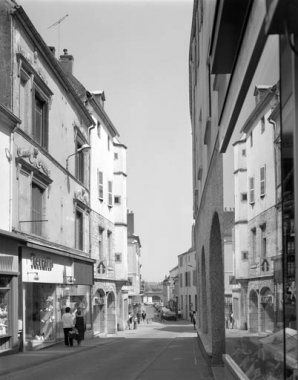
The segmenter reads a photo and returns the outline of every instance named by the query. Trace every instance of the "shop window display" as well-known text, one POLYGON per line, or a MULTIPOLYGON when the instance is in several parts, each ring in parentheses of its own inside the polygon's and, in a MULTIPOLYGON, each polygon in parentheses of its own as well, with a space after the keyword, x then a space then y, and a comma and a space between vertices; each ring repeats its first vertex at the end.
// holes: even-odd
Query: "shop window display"
POLYGON ((10 331, 9 327, 9 307, 10 285, 10 278, 6 277, 1 277, 0 280, 0 337, 8 335, 10 331))
POLYGON ((78 285, 65 285, 45 284, 27 283, 24 288, 25 318, 25 344, 26 350, 35 350, 57 342, 64 339, 63 328, 61 319, 66 307, 70 307, 74 318, 78 310, 81 310, 82 314, 85 318, 87 330, 91 330, 90 294, 90 286, 78 285))

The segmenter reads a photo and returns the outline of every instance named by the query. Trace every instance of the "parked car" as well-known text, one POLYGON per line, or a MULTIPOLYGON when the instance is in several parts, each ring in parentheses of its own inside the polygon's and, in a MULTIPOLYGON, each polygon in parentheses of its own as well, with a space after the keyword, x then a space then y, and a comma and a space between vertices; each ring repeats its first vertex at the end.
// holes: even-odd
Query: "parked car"
POLYGON ((175 320, 175 321, 177 320, 177 316, 175 312, 170 310, 166 308, 162 308, 163 315, 165 320, 175 320))

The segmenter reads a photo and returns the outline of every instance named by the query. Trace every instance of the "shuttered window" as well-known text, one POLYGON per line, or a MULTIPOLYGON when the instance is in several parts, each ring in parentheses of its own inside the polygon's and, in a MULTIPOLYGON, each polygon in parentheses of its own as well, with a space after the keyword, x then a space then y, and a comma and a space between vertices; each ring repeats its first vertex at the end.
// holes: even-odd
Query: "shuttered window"
POLYGON ((112 207, 113 205, 113 200, 112 185, 112 181, 108 181, 108 206, 112 207))
POLYGON ((79 210, 77 208, 76 212, 75 221, 75 247, 80 250, 83 250, 83 213, 79 210))
POLYGON ((34 183, 32 183, 32 196, 31 213, 32 225, 31 232, 36 235, 41 236, 42 234, 42 224, 41 220, 43 219, 43 197, 44 189, 34 183))
MULTIPOLYGON (((76 153, 76 178, 83 183, 84 183, 84 179, 85 163, 85 157, 83 152, 82 151, 76 153)), ((77 148, 76 146, 77 152, 82 146, 83 145, 79 142, 77 142, 77 148)))
POLYGON ((254 181, 254 177, 250 177, 249 180, 249 190, 250 198, 249 200, 250 204, 254 203, 255 201, 255 196, 254 181))
POLYGON ((99 171, 98 172, 98 195, 99 199, 103 200, 103 172, 99 171))
POLYGON ((260 168, 260 195, 263 196, 265 195, 266 191, 266 170, 265 166, 264 166, 260 168))
POLYGON ((33 105, 32 114, 32 136, 35 141, 44 148, 48 150, 48 105, 46 101, 42 95, 41 96, 36 87, 34 86, 32 89, 32 107, 33 105))

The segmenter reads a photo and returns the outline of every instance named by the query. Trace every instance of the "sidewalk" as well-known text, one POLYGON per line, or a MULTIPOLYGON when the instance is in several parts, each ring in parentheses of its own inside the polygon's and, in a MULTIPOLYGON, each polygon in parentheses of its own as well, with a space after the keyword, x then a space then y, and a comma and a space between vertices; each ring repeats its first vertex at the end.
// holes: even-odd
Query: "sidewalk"
MULTIPOLYGON (((74 347, 65 347, 63 342, 54 345, 40 350, 0 356, 0 377, 22 370, 48 362, 56 360, 64 357, 76 355, 83 351, 91 350, 99 346, 110 344, 118 340, 142 337, 147 334, 152 337, 154 336, 158 337, 158 330, 163 330, 164 334, 169 334, 169 336, 175 332, 184 331, 188 326, 188 322, 184 321, 170 322, 168 321, 163 323, 155 322, 143 324, 139 324, 137 330, 129 330, 119 331, 113 335, 108 335, 108 337, 102 337, 102 336, 84 340, 79 348, 74 341, 74 347)), ((207 365, 203 359, 200 353, 196 349, 196 354, 198 362, 201 362, 205 369, 207 365)), ((191 335, 196 336, 194 331, 189 332, 185 333, 187 336, 191 335)))

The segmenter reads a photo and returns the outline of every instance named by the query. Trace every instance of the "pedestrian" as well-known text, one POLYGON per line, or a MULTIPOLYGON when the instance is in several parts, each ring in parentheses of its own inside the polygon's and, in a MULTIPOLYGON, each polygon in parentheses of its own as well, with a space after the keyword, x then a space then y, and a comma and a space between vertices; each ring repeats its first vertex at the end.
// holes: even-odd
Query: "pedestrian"
POLYGON ((142 317, 143 323, 145 323, 146 315, 146 313, 143 309, 142 313, 142 317))
POLYGON ((73 345, 73 339, 69 337, 69 332, 71 332, 73 328, 73 318, 71 314, 70 313, 70 309, 71 308, 67 307, 65 308, 65 312, 62 316, 62 320, 64 335, 65 342, 65 346, 72 347, 73 345))
POLYGON ((129 311, 128 318, 127 322, 129 330, 131 329, 132 320, 132 316, 130 312, 129 311))
POLYGON ((133 320, 134 324, 134 329, 137 329, 137 322, 138 320, 137 315, 135 315, 133 320))
POLYGON ((232 310, 231 317, 231 328, 234 329, 234 324, 235 322, 233 314, 233 312, 232 310))
POLYGON ((191 310, 190 309, 189 315, 191 323, 193 323, 193 316, 194 312, 191 310))
POLYGON ((82 345, 81 344, 81 341, 84 340, 84 335, 86 330, 86 326, 84 318, 81 314, 81 310, 77 310, 77 313, 74 321, 74 325, 78 332, 78 340, 77 338, 78 346, 82 345))
POLYGON ((192 320, 194 327, 194 331, 196 328, 196 320, 197 318, 196 311, 193 311, 192 320))
POLYGON ((178 318, 181 319, 182 317, 182 312, 179 308, 178 313, 178 318))
POLYGON ((160 321, 163 322, 164 320, 164 314, 162 310, 160 312, 160 321))
POLYGON ((138 310, 137 314, 138 324, 140 324, 141 318, 141 310, 138 310))

